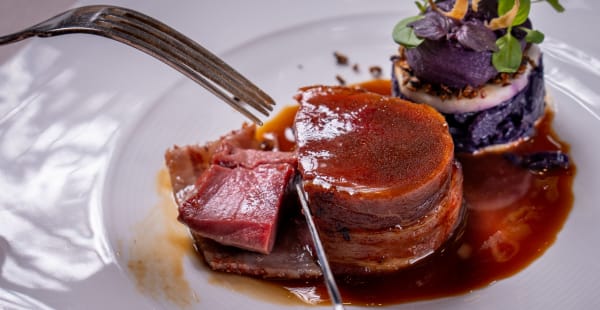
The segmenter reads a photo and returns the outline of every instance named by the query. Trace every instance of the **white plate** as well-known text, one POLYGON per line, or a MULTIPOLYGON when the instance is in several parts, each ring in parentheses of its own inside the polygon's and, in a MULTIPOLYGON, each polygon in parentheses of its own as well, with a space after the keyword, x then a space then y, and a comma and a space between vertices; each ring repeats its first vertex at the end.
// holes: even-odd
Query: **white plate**
MULTIPOLYGON (((0 67, 0 292, 0 308, 146 308, 251 309, 310 308, 258 282, 216 275, 206 270, 187 247, 185 231, 174 221, 167 194, 157 189, 157 175, 163 166, 162 153, 170 145, 205 142, 239 126, 244 119, 193 83, 130 48, 100 38, 73 36, 32 42, 0 67)), ((352 82, 367 79, 366 67, 380 64, 389 75, 389 58, 396 48, 389 35, 397 19, 415 12, 412 3, 380 2, 376 4, 342 1, 326 3, 264 1, 260 3, 233 2, 200 4, 188 0, 169 6, 156 2, 121 1, 117 4, 136 8, 169 22, 215 51, 271 94, 281 104, 289 103, 298 86, 321 83, 334 84, 337 73, 352 82), (335 65, 332 51, 342 51, 361 66, 363 75, 335 65)), ((596 159, 600 146, 594 133, 600 131, 600 93, 596 88, 600 80, 600 45, 578 26, 583 19, 590 28, 599 23, 593 16, 600 5, 592 1, 570 1, 565 15, 558 15, 541 4, 534 5, 536 26, 548 34, 544 47, 548 88, 557 103, 556 131, 571 145, 578 171, 574 186, 575 206, 557 240, 543 256, 517 275, 461 296, 393 306, 389 308, 443 309, 549 309, 592 308, 599 304, 600 266, 597 262, 600 212, 596 177, 600 172, 596 159)))

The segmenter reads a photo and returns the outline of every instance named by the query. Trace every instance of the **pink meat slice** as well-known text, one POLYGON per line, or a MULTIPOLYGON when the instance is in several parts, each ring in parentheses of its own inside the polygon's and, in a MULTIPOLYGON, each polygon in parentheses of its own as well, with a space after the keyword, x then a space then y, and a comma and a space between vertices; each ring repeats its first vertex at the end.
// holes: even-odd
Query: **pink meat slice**
POLYGON ((182 203, 179 209, 179 219, 198 235, 214 240, 222 244, 266 254, 271 252, 274 244, 281 204, 288 183, 294 172, 294 167, 286 163, 278 164, 262 164, 252 168, 239 167, 229 168, 216 165, 212 165, 202 175, 196 184, 196 191, 182 203))
MULTIPOLYGON (((298 209, 292 196, 285 194, 285 199, 280 206, 281 218, 279 222, 274 245, 270 255, 221 244, 198 234, 191 230, 196 247, 207 264, 214 270, 273 279, 313 279, 321 277, 321 272, 312 255, 312 242, 303 218, 298 209)), ((291 153, 277 152, 275 156, 266 161, 262 159, 257 160, 265 151, 260 148, 260 143, 255 138, 255 126, 250 125, 245 126, 222 137, 216 141, 201 145, 174 146, 165 152, 165 161, 169 172, 175 199, 178 205, 182 206, 188 197, 195 195, 196 191, 196 184, 203 173, 207 171, 212 164, 216 163, 231 167, 243 166, 248 168, 259 164, 272 163, 291 163, 294 168, 297 161, 295 155, 291 153)))
POLYGON ((252 125, 244 125, 241 129, 233 131, 223 136, 218 140, 199 145, 174 146, 166 151, 165 156, 165 162, 168 169, 175 198, 178 204, 184 201, 193 189, 193 185, 202 173, 207 170, 212 163, 215 156, 222 152, 225 144, 232 148, 247 150, 258 150, 261 144, 255 138, 256 127, 252 125))

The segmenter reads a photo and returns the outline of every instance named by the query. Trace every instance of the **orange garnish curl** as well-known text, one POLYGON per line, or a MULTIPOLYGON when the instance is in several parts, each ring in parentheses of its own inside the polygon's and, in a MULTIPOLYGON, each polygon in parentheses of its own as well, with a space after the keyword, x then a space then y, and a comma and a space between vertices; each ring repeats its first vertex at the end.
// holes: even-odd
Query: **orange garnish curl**
POLYGON ((428 2, 430 6, 433 9, 431 10, 439 11, 439 8, 438 10, 437 6, 433 0, 428 0, 428 2))
POLYGON ((478 11, 478 7, 480 0, 472 0, 471 6, 473 11, 476 12, 478 11))
POLYGON ((456 0, 456 1, 451 11, 447 12, 440 10, 434 2, 433 0, 428 0, 429 3, 432 10, 436 11, 448 17, 452 18, 456 20, 462 20, 465 16, 468 10, 468 0, 456 0))
POLYGON ((511 26, 518 13, 520 5, 520 0, 515 0, 513 7, 507 12, 503 15, 493 19, 487 25, 488 29, 495 30, 507 28, 511 26))

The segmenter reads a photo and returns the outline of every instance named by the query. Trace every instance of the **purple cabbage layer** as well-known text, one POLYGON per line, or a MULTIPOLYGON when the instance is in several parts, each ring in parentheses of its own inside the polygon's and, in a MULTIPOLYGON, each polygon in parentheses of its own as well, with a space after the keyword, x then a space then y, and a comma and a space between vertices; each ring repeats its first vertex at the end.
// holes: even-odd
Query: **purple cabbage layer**
MULTIPOLYGON (((454 140, 456 152, 463 152, 472 153, 488 146, 509 143, 533 135, 535 122, 544 114, 545 106, 545 94, 544 75, 542 55, 538 64, 530 73, 527 86, 511 98, 494 107, 484 110, 473 112, 450 114, 443 113, 449 126, 449 130, 454 140)), ((412 100, 402 94, 394 70, 392 70, 392 95, 408 100, 412 100)))
MULTIPOLYGON (((422 81, 432 84, 442 84, 452 89, 459 90, 469 85, 475 88, 483 85, 499 73, 492 64, 493 48, 481 43, 491 40, 493 47, 496 47, 495 40, 507 34, 505 29, 494 31, 489 30, 484 24, 497 16, 498 0, 482 0, 479 4, 479 10, 475 12, 469 7, 466 15, 462 21, 457 21, 429 10, 422 19, 409 24, 415 30, 415 34, 425 39, 419 46, 405 50, 407 62, 416 76, 422 81)), ((519 28, 532 29, 531 20, 527 20, 513 29, 511 33, 520 42, 522 52, 526 47, 525 37, 527 33, 519 28)), ((456 0, 446 0, 436 3, 443 11, 450 11, 453 7, 456 0)))

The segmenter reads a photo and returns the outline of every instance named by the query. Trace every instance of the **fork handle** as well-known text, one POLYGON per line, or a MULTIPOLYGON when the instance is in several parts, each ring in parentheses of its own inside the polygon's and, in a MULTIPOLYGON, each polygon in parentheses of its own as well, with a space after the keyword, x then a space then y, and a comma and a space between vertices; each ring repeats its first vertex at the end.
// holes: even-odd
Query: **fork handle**
POLYGON ((56 30, 60 25, 65 23, 65 18, 71 17, 73 14, 73 10, 69 10, 37 24, 21 31, 2 36, 0 36, 0 45, 3 45, 13 43, 27 39, 35 36, 40 37, 48 37, 75 32, 72 28, 69 32, 69 29, 56 30))
POLYGON ((25 30, 14 33, 4 36, 0 37, 0 45, 8 44, 24 40, 25 39, 32 37, 36 35, 36 32, 31 30, 32 29, 29 29, 25 30))

